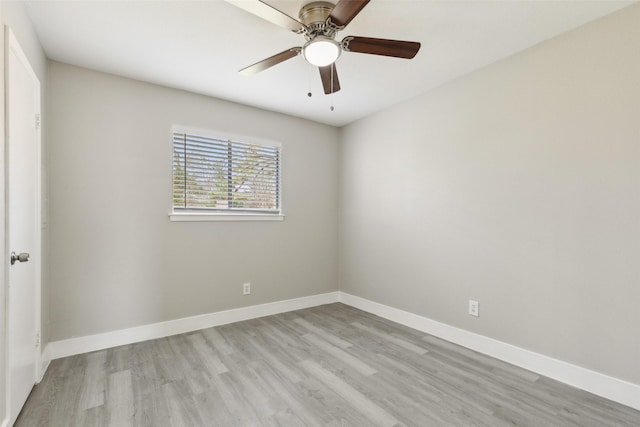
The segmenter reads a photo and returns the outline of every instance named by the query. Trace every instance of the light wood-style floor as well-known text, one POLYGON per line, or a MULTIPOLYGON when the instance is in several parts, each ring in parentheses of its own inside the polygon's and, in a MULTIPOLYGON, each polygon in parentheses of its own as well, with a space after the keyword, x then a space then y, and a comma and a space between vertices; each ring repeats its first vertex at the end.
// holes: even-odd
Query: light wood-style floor
POLYGON ((332 304, 66 358, 53 361, 41 383, 34 389, 17 422, 17 426, 335 426, 513 426, 640 426, 640 412, 433 337, 341 304, 332 304))

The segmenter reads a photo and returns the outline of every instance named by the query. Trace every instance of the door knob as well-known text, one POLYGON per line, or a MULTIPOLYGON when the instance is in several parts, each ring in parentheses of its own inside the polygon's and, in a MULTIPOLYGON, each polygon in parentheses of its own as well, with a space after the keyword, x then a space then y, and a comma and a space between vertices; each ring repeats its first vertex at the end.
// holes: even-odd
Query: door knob
POLYGON ((13 251, 11 254, 11 265, 14 265, 16 261, 21 262, 26 262, 29 260, 30 254, 28 253, 23 253, 17 254, 13 251))

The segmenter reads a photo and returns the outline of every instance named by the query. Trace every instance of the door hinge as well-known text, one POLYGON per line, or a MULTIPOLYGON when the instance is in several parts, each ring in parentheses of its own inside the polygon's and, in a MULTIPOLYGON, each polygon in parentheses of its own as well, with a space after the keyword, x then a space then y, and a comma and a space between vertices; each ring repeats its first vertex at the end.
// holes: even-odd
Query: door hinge
POLYGON ((41 123, 41 116, 40 114, 36 114, 35 117, 35 125, 36 129, 40 129, 41 123))
POLYGON ((36 348, 40 346, 41 340, 40 331, 37 331, 36 333, 35 346, 36 348))

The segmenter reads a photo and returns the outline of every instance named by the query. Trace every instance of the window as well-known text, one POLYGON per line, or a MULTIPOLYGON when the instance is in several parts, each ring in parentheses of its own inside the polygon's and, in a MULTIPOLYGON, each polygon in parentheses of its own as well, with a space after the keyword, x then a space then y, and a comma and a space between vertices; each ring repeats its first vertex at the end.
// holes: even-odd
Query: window
POLYGON ((281 162, 280 145, 274 144, 250 143, 210 137, 176 130, 173 134, 173 213, 196 214, 248 214, 279 215, 281 206, 280 179, 281 162))

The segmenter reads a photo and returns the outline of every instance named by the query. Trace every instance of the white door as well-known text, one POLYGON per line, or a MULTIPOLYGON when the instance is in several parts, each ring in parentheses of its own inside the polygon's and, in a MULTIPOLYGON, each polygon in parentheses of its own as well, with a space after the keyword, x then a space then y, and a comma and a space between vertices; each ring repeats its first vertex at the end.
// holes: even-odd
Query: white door
POLYGON ((40 116, 39 81, 11 32, 7 30, 6 67, 6 107, 7 179, 7 227, 8 253, 16 252, 16 256, 9 262, 8 319, 9 399, 11 424, 15 421, 31 390, 36 381, 39 349, 40 247, 41 224, 40 215, 40 141, 39 120, 40 116))

